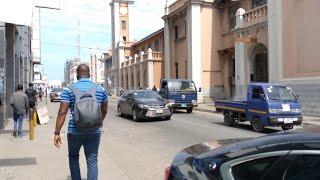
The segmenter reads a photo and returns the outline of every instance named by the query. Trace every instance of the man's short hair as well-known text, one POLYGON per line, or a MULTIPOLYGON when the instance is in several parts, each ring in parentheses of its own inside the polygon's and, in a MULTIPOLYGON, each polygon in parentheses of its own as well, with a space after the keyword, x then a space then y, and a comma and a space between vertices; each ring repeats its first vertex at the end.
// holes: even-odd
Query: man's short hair
POLYGON ((19 83, 17 86, 18 91, 19 90, 23 90, 23 85, 19 83))
POLYGON ((29 83, 29 87, 33 87, 33 83, 29 83))

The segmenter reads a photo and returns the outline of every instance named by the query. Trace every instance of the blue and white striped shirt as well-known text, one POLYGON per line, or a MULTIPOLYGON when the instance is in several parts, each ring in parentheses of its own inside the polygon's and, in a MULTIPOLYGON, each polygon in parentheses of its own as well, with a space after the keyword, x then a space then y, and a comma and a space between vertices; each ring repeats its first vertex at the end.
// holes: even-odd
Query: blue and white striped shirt
MULTIPOLYGON (((70 110, 69 113, 68 132, 68 133, 73 134, 86 134, 101 133, 101 128, 93 130, 87 131, 82 131, 84 130, 79 131, 76 127, 72 114, 73 114, 74 110, 75 97, 73 93, 69 88, 65 88, 61 95, 61 102, 64 102, 69 103, 70 110)), ((69 86, 75 87, 75 88, 81 91, 87 91, 90 89, 95 85, 90 79, 86 78, 82 78, 77 82, 69 86)), ((108 100, 107 94, 104 88, 100 86, 97 86, 96 94, 97 100, 100 105, 104 102, 108 100)))

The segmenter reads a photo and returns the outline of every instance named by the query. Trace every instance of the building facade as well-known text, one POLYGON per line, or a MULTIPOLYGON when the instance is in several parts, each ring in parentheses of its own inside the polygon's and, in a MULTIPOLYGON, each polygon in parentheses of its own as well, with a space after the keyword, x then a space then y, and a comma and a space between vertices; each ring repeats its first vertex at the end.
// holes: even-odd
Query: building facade
POLYGON ((164 57, 163 53, 164 45, 164 30, 161 29, 144 38, 136 42, 131 41, 130 25, 132 18, 130 8, 134 1, 122 0, 113 0, 110 4, 111 8, 112 26, 112 62, 111 71, 109 65, 105 71, 112 74, 106 76, 110 85, 111 93, 119 95, 119 89, 134 89, 143 88, 143 89, 156 87, 158 88, 160 83, 160 79, 164 77, 163 62, 164 57))
POLYGON ((12 117, 12 109, 9 104, 11 95, 15 92, 15 88, 17 84, 22 83, 27 88, 28 83, 33 81, 33 62, 31 49, 31 45, 32 31, 31 27, 0 22, 0 83, 1 88, 0 93, 0 98, 1 102, 0 109, 0 129, 4 128, 7 122, 8 117, 12 117))
POLYGON ((216 49, 218 48, 218 41, 215 34, 219 32, 214 28, 218 28, 213 19, 215 16, 214 12, 213 1, 205 0, 177 0, 169 6, 166 6, 165 10, 165 14, 163 17, 165 25, 164 31, 165 63, 165 78, 177 78, 190 79, 194 81, 197 88, 203 92, 198 95, 202 94, 206 97, 213 97, 220 98, 224 97, 224 93, 222 77, 222 72, 216 49))
POLYGON ((178 0, 165 8, 165 14, 163 18, 165 22, 164 34, 165 44, 165 76, 169 78, 185 78, 194 80, 198 88, 202 88, 204 96, 214 99, 232 98, 237 99, 246 98, 247 84, 251 82, 265 82, 289 84, 300 97, 305 113, 309 114, 320 115, 319 107, 320 102, 319 95, 320 80, 319 82, 320 65, 318 59, 320 52, 315 49, 320 39, 317 34, 320 24, 315 22, 319 13, 316 7, 320 7, 320 1, 314 0, 303 1, 295 0, 240 0, 236 1, 228 0, 178 0))
POLYGON ((114 84, 112 86, 112 90, 114 94, 119 94, 122 82, 120 77, 121 75, 120 69, 123 62, 125 62, 125 58, 130 56, 130 47, 133 43, 131 39, 129 26, 130 22, 129 22, 133 17, 130 10, 133 1, 125 0, 112 0, 110 4, 111 8, 111 20, 112 26, 111 24, 112 32, 112 76, 114 80, 114 84))
POLYGON ((151 89, 154 87, 159 88, 160 84, 160 80, 164 77, 163 65, 164 65, 163 49, 164 33, 163 29, 161 29, 131 45, 130 50, 130 56, 122 63, 120 69, 121 73, 120 77, 121 87, 124 89, 151 89))
POLYGON ((64 71, 64 84, 67 86, 71 84, 76 82, 77 80, 77 74, 76 70, 77 68, 80 64, 80 59, 76 58, 68 60, 67 60, 65 64, 64 71))
POLYGON ((98 57, 97 55, 90 55, 90 59, 89 63, 90 69, 90 76, 92 81, 103 86, 104 86, 105 80, 105 74, 104 72, 105 70, 103 58, 105 58, 102 56, 98 57))

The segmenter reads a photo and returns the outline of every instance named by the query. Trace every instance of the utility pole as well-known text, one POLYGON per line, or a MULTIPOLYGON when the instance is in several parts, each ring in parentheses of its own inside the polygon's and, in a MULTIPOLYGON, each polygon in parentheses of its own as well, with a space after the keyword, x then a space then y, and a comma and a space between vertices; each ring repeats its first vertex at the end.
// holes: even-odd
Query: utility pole
POLYGON ((79 63, 81 61, 80 58, 81 55, 80 48, 81 50, 80 46, 81 48, 80 39, 80 19, 78 19, 77 28, 77 58, 79 59, 79 63))

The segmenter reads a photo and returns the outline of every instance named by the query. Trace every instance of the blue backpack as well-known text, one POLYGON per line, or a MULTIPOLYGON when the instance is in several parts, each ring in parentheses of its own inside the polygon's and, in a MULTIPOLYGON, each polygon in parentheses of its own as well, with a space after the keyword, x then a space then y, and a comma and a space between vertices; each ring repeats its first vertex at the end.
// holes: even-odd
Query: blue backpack
POLYGON ((73 117, 76 127, 79 130, 91 130, 96 129, 102 127, 102 116, 101 107, 97 100, 96 95, 96 93, 97 85, 93 85, 95 86, 93 87, 87 91, 83 92, 73 87, 68 88, 74 93, 75 99, 73 117))

